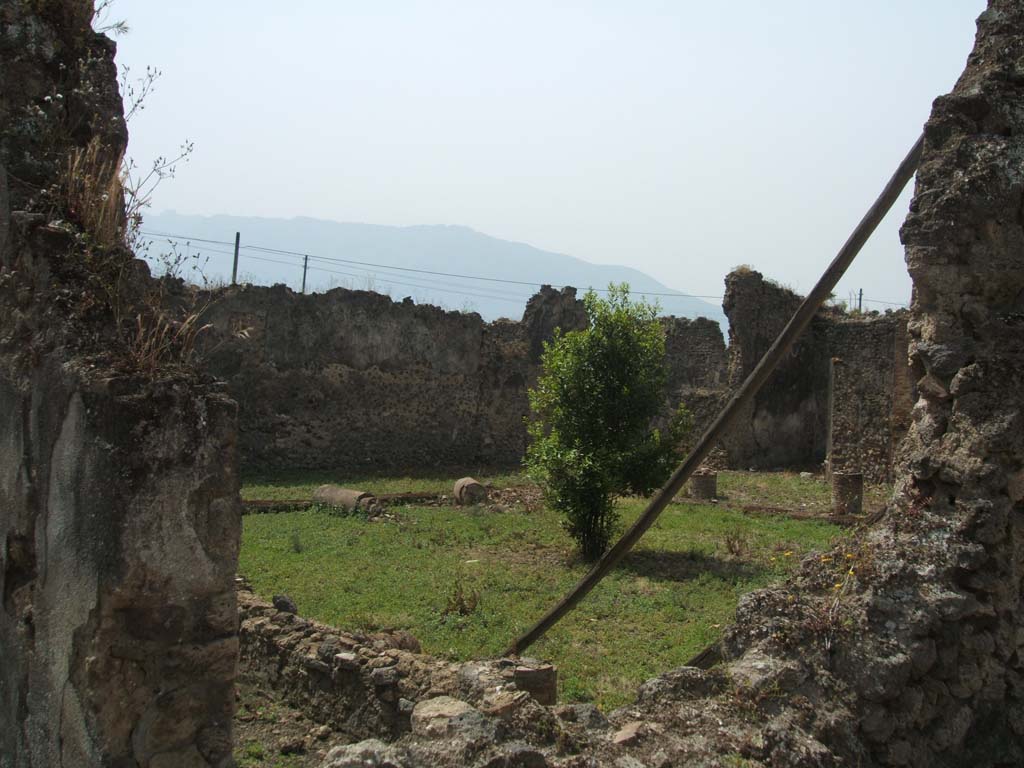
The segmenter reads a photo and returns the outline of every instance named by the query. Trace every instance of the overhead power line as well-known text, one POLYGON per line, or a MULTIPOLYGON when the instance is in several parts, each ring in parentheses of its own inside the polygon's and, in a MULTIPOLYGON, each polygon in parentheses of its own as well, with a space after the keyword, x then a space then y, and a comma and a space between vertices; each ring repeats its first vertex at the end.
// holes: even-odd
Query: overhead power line
POLYGON ((873 303, 886 305, 900 307, 905 307, 909 306, 907 302, 898 302, 883 300, 864 298, 863 301, 873 303))
MULTIPOLYGON (((512 294, 483 293, 467 291, 454 291, 452 285, 428 280, 410 282, 401 282, 393 280, 389 275, 381 276, 377 273, 366 270, 361 273, 332 270, 315 266, 308 269, 314 271, 366 280, 370 279, 384 284, 432 290, 436 290, 472 296, 478 298, 496 299, 513 303, 522 304, 521 298, 512 294)), ((272 263, 292 267, 301 267, 301 262, 290 262, 248 254, 248 258, 267 263, 272 263)), ((215 253, 229 256, 233 255, 233 251, 208 247, 204 247, 200 252, 197 248, 197 253, 215 253)))
MULTIPOLYGON (((304 252, 253 245, 243 245, 240 250, 253 251, 266 254, 288 256, 359 268, 364 267, 451 278, 532 287, 548 285, 558 289, 568 287, 545 281, 525 281, 421 269, 335 257, 322 256, 304 252)), ((484 294, 437 285, 433 280, 414 283, 396 281, 386 275, 382 276, 375 273, 367 273, 372 275, 373 279, 386 284, 432 290, 517 303, 522 300, 493 294, 484 294)), ((140 233, 150 237, 161 237, 180 241, 217 245, 234 246, 233 242, 168 233, 144 231, 140 233)), ((638 290, 637 294, 654 297, 707 299, 719 301, 724 298, 720 295, 689 294, 678 292, 653 292, 638 290)), ((909 303, 867 298, 863 302, 906 308, 909 303)), ((311 270, 363 279, 367 276, 310 266, 311 270)), ((249 258, 266 262, 294 266, 298 265, 289 262, 277 261, 250 253, 249 258)), ((596 292, 607 293, 609 289, 592 288, 596 292)), ((225 253, 229 252, 206 249, 214 252, 225 253)))
MULTIPOLYGON (((308 267, 312 271, 316 271, 334 275, 363 279, 369 278, 387 285, 394 285, 450 293, 484 299, 491 299, 519 305, 523 302, 517 298, 489 293, 482 293, 421 284, 397 281, 387 276, 381 278, 372 273, 361 274, 317 267, 308 267)), ((291 262, 249 254, 249 258, 258 261, 292 267, 300 266, 295 262, 291 262)), ((231 256, 234 252, 209 247, 202 249, 202 253, 215 253, 231 256)))
MULTIPOLYGON (((244 245, 240 249, 267 253, 300 257, 308 257, 309 259, 341 264, 363 266, 429 275, 533 287, 549 285, 555 288, 563 288, 568 286, 554 284, 549 281, 525 281, 411 268, 371 262, 315 255, 310 253, 252 245, 244 245)), ((192 237, 168 233, 148 232, 144 231, 140 234, 152 237, 164 237, 178 240, 232 246, 231 242, 192 237)), ((702 295, 677 292, 654 292, 638 290, 635 292, 646 296, 722 300, 722 295, 702 295)), ((592 289, 605 294, 609 289, 592 289)))
MULTIPOLYGON (((426 288, 433 291, 439 291, 480 298, 497 300, 520 305, 522 301, 493 294, 484 294, 461 290, 448 289, 396 281, 388 278, 379 278, 373 276, 375 280, 385 284, 422 289, 426 288)), ((364 278, 368 276, 354 273, 310 266, 308 270, 349 277, 364 278)), ((249 258, 260 261, 291 266, 297 266, 293 263, 258 256, 250 255, 249 258)))

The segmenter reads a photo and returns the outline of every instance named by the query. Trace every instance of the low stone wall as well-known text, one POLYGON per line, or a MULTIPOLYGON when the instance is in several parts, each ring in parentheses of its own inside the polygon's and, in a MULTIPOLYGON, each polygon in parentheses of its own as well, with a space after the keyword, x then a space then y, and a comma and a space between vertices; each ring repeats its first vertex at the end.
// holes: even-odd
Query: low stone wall
POLYGON ((240 626, 239 679, 268 688, 316 723, 323 724, 353 740, 372 738, 396 739, 411 731, 417 704, 440 697, 455 697, 479 710, 478 715, 506 718, 515 712, 523 716, 540 708, 535 699, 554 694, 554 668, 524 659, 453 663, 421 654, 418 640, 403 632, 364 634, 343 631, 278 609, 257 597, 241 582, 238 595, 240 626), (552 684, 547 690, 533 693, 524 690, 522 679, 539 677, 552 684))

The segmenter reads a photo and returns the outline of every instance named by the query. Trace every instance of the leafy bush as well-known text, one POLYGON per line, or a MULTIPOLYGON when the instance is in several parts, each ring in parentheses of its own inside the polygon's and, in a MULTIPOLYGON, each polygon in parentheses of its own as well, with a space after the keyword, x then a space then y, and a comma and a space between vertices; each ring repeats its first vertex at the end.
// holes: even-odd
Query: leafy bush
POLYGON ((542 361, 543 373, 529 395, 532 417, 527 426, 531 440, 524 459, 529 475, 543 485, 547 504, 564 515, 566 528, 578 544, 584 559, 597 559, 607 548, 617 525, 614 497, 627 493, 647 495, 665 481, 680 458, 691 427, 690 415, 682 405, 669 417, 664 431, 651 427, 655 418, 665 407, 666 372, 664 331, 657 319, 657 305, 630 300, 628 284, 611 285, 606 300, 590 290, 584 298, 590 321, 589 329, 562 334, 557 331, 553 340, 545 345, 542 361))

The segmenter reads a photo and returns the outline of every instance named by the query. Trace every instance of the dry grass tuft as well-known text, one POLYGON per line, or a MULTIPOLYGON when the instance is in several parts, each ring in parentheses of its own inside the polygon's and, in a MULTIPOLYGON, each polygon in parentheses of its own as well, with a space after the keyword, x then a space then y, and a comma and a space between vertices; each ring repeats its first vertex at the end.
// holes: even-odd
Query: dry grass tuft
POLYGON ((124 232, 123 191, 120 175, 123 156, 110 156, 106 148, 97 138, 93 138, 86 147, 76 147, 70 153, 60 181, 61 195, 67 211, 93 239, 95 244, 102 247, 110 247, 123 243, 124 232))
POLYGON ((194 354, 198 337, 212 325, 199 323, 205 307, 199 310, 185 313, 181 320, 172 320, 166 313, 154 309, 153 313, 139 314, 136 319, 135 328, 128 340, 128 357, 134 369, 152 376, 162 367, 175 364, 186 365, 190 363, 194 354))
POLYGON ((743 558, 749 554, 750 546, 750 539, 748 535, 739 529, 735 529, 724 534, 723 541, 727 553, 734 558, 743 558))
POLYGON ((457 579, 455 585, 453 592, 447 599, 447 604, 441 615, 442 619, 450 615, 468 616, 474 613, 478 608, 480 601, 480 595, 478 591, 474 590, 465 591, 461 579, 457 579))

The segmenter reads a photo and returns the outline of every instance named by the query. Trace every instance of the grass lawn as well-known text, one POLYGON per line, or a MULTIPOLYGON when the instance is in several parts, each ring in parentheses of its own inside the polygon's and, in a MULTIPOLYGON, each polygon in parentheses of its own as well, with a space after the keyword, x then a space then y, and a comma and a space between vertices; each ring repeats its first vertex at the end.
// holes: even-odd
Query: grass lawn
MULTIPOLYGON (((302 614, 346 629, 403 628, 421 639, 425 652, 454 659, 496 656, 584 574, 587 566, 574 560, 572 544, 552 512, 515 510, 501 512, 480 508, 398 506, 398 521, 368 521, 314 510, 245 517, 240 570, 265 598, 284 591, 296 600, 302 614)), ((809 550, 826 548, 842 531, 826 522, 746 514, 728 507, 731 498, 773 506, 792 506, 793 499, 828 498, 812 486, 823 482, 781 472, 761 489, 752 488, 754 473, 730 473, 719 481, 728 499, 716 505, 672 504, 622 565, 527 653, 556 663, 560 671, 560 697, 567 701, 593 700, 607 710, 630 701, 642 680, 683 663, 717 637, 732 618, 738 597, 779 579, 809 550)), ((247 484, 244 497, 301 499, 329 477, 304 475, 247 484)), ((379 493, 415 490, 451 491, 451 478, 393 479, 358 478, 344 483, 379 493)), ((644 500, 626 498, 618 505, 626 525, 644 508, 644 500)), ((519 476, 480 477, 493 484, 523 483, 519 476)))
MULTIPOLYGON (((310 498, 318 486, 328 483, 339 484, 349 488, 369 491, 376 494, 402 493, 410 491, 451 495, 456 477, 420 476, 389 477, 367 476, 347 476, 343 479, 328 471, 297 470, 266 476, 252 476, 244 479, 241 493, 242 499, 287 500, 310 498)), ((522 474, 505 474, 481 473, 473 475, 478 481, 488 486, 505 487, 529 482, 522 474)))
MULTIPOLYGON (((787 508, 795 511, 828 514, 831 508, 831 488, 820 476, 802 477, 796 472, 766 472, 724 471, 718 473, 718 490, 721 502, 725 504, 764 506, 787 508)), ((883 507, 891 494, 892 486, 864 484, 863 512, 868 513, 883 507)))

